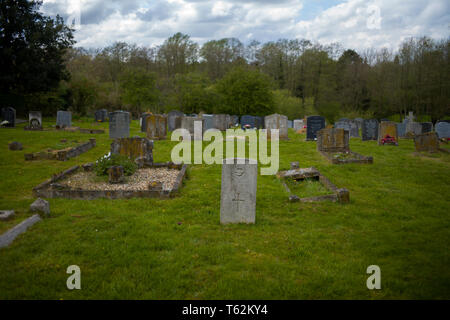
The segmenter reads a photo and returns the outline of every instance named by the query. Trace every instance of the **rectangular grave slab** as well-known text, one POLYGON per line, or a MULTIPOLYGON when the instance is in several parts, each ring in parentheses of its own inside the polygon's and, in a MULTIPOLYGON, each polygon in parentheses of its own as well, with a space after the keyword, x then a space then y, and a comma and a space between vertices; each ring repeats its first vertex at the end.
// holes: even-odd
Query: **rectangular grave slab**
POLYGON ((288 128, 291 129, 293 128, 293 121, 292 120, 288 120, 288 128))
POLYGON ((2 108, 1 112, 2 116, 2 120, 8 122, 3 126, 12 128, 15 127, 16 121, 16 111, 14 108, 10 107, 4 107, 6 108, 2 108))
MULTIPOLYGON (((182 111, 173 110, 168 113, 168 129, 169 131, 173 131, 179 128, 179 126, 176 126, 176 118, 179 118, 184 116, 184 113, 180 112, 182 111)), ((181 121, 179 124, 181 125, 181 121)))
POLYGON ((95 122, 106 122, 108 117, 108 111, 105 109, 101 109, 96 111, 95 112, 94 114, 95 122))
POLYGON ((227 114, 214 114, 213 117, 213 128, 223 131, 227 130, 229 127, 230 120, 230 116, 227 114))
POLYGON ((235 115, 232 115, 230 118, 230 127, 232 127, 239 126, 240 122, 239 120, 239 116, 235 115))
POLYGON ((72 113, 68 111, 58 111, 57 113, 57 117, 56 124, 57 128, 62 128, 71 127, 72 125, 72 113))
POLYGON ((376 140, 378 139, 378 135, 379 123, 377 119, 370 119, 366 120, 363 120, 361 128, 362 134, 362 141, 376 140))
POLYGON ((73 147, 60 150, 51 150, 51 149, 44 151, 35 153, 25 154, 24 155, 26 161, 45 160, 51 160, 66 161, 70 159, 78 156, 88 151, 96 146, 96 139, 91 138, 89 141, 73 147))
POLYGON ((140 122, 141 132, 147 133, 147 117, 151 115, 152 115, 152 113, 146 112, 147 113, 143 113, 140 118, 140 122))
POLYGON ((147 125, 146 126, 147 134, 147 138, 151 139, 152 140, 165 140, 167 137, 167 119, 165 116, 161 115, 148 115, 146 118, 147 125))
POLYGON ((247 159, 225 159, 222 168, 221 197, 220 216, 220 224, 234 224, 239 223, 254 224, 256 219, 256 201, 257 183, 258 165, 255 160, 247 159), (238 162, 243 160, 244 164, 238 162))
POLYGON ((353 120, 347 119, 342 119, 337 122, 336 122, 334 127, 336 128, 340 128, 349 131, 350 137, 355 138, 359 137, 359 131, 357 122, 353 120))
POLYGON ((117 111, 109 113, 109 135, 111 139, 124 138, 129 137, 130 133, 130 126, 131 116, 129 112, 121 111, 117 111))
POLYGON ((405 138, 406 136, 406 123, 405 121, 401 123, 397 123, 397 130, 399 138, 405 138))
POLYGON ((423 134, 417 135, 414 137, 415 147, 417 152, 427 152, 434 153, 439 151, 439 140, 437 134, 434 132, 429 132, 423 134))
POLYGON ((398 143, 397 123, 390 121, 382 121, 379 125, 378 143, 379 145, 383 145, 382 140, 386 138, 388 136, 394 138, 397 143, 398 143))
POLYGON ((256 124, 256 128, 259 129, 264 129, 265 127, 265 117, 259 116, 255 116, 256 124))
POLYGON ((288 140, 288 120, 287 116, 282 115, 278 114, 274 114, 265 117, 265 127, 267 131, 268 138, 270 139, 270 130, 274 129, 278 129, 279 131, 279 139, 282 140, 288 140))
POLYGON ((211 129, 215 128, 214 125, 214 116, 211 114, 204 114, 200 117, 205 120, 204 123, 205 127, 205 131, 211 129))
POLYGON ((181 124, 180 128, 188 130, 191 135, 192 140, 203 140, 203 135, 205 131, 205 119, 203 119, 195 117, 191 117, 183 116, 185 117, 181 117, 181 124), (194 135, 194 128, 195 123, 200 123, 202 128, 201 136, 198 136, 198 137, 194 135))
POLYGON ((327 152, 346 152, 350 151, 349 142, 349 132, 341 128, 331 128, 327 129, 323 129, 317 132, 317 147, 318 151, 327 152))
POLYGON ((416 135, 422 134, 422 127, 421 123, 409 121, 406 125, 406 136, 412 137, 416 135))
POLYGON ((438 122, 435 127, 435 130, 440 140, 441 139, 449 139, 450 137, 450 123, 448 122, 438 122))
POLYGON ((325 128, 325 118, 321 116, 310 116, 308 117, 307 118, 307 124, 306 122, 307 128, 307 132, 306 141, 313 141, 317 139, 317 132, 325 128))

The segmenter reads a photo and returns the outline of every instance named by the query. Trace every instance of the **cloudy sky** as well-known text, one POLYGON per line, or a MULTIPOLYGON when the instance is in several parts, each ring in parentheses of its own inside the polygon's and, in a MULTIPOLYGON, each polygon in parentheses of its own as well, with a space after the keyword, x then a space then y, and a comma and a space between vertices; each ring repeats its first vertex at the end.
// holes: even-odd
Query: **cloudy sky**
POLYGON ((446 0, 296 0, 223 0, 217 1, 197 0, 45 0, 40 10, 49 15, 59 14, 66 20, 80 21, 75 33, 78 47, 97 48, 107 46, 116 41, 122 41, 148 46, 161 44, 165 39, 177 32, 188 34, 194 40, 201 44, 208 40, 235 37, 246 43, 255 40, 263 42, 285 38, 305 38, 325 44, 339 41, 345 48, 363 49, 368 47, 397 49, 399 43, 405 38, 425 35, 437 38, 445 38, 450 36, 450 1, 446 0))

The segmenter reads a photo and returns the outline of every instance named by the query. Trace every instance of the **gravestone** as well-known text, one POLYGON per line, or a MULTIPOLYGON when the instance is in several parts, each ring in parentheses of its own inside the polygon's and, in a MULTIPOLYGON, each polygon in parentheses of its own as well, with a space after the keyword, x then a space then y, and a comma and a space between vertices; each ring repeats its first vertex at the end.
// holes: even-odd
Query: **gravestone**
POLYGON ((354 120, 356 123, 358 127, 358 130, 362 129, 362 124, 364 120, 363 118, 355 118, 354 120))
POLYGON ((438 152, 439 150, 439 140, 437 134, 434 132, 430 132, 418 135, 417 134, 414 138, 415 146, 417 152, 425 151, 428 152, 438 152))
POLYGON ((403 138, 406 137, 406 127, 407 121, 406 119, 401 123, 397 123, 397 131, 399 138, 403 138))
POLYGON ((421 123, 408 121, 406 125, 406 135, 417 135, 422 134, 422 127, 421 123))
POLYGON ((230 118, 231 122, 230 120, 231 123, 231 127, 233 127, 237 125, 239 125, 239 116, 236 115, 232 115, 230 118))
POLYGON ((421 122, 422 129, 422 133, 428 133, 433 131, 433 123, 431 122, 423 122, 422 124, 421 122))
POLYGON ((288 128, 291 129, 293 128, 293 121, 292 120, 288 120, 288 128))
POLYGON ((105 109, 102 109, 95 111, 95 115, 94 113, 95 118, 95 122, 106 122, 107 120, 108 115, 108 111, 105 109))
POLYGON ((307 125, 306 123, 307 129, 307 133, 306 140, 309 141, 313 141, 317 139, 317 132, 325 128, 325 118, 321 116, 311 116, 307 117, 307 125))
POLYGON ((224 131, 228 129, 228 127, 230 120, 229 118, 230 116, 226 114, 214 114, 213 117, 213 128, 217 129, 221 131, 224 131))
POLYGON ((108 168, 109 182, 111 184, 120 184, 125 182, 124 170, 123 166, 110 166, 112 167, 108 168))
POLYGON ((153 165, 153 141, 146 138, 138 137, 134 137, 132 138, 124 138, 116 139, 112 142, 110 150, 112 154, 118 154, 126 156, 131 160, 135 162, 141 168, 146 165, 153 165))
POLYGON ((130 113, 123 111, 117 111, 109 113, 109 135, 111 139, 122 138, 128 138, 130 133, 130 113))
POLYGON ((435 130, 440 140, 441 139, 449 139, 450 137, 450 123, 448 122, 444 122, 440 121, 442 122, 438 122, 435 127, 435 130))
POLYGON ((328 129, 323 129, 317 132, 317 149, 318 151, 334 153, 335 152, 350 152, 349 141, 349 131, 345 130, 341 128, 326 128, 328 129))
POLYGON ((146 123, 146 128, 147 138, 151 139, 152 140, 165 140, 167 137, 167 119, 165 116, 161 115, 147 115, 145 119, 146 123))
POLYGON ((214 125, 214 116, 211 114, 203 114, 201 118, 205 120, 204 122, 205 128, 204 131, 215 128, 214 125))
POLYGON ((303 129, 304 125, 304 121, 300 119, 298 119, 293 121, 293 127, 295 131, 303 129))
POLYGON ((259 116, 255 116, 256 124, 256 128, 259 129, 264 129, 265 127, 265 117, 259 116))
POLYGON ((357 122, 353 120, 345 119, 340 119, 339 121, 335 123, 335 128, 340 128, 349 131, 350 137, 359 137, 359 130, 357 122))
POLYGON ((282 140, 287 140, 288 138, 288 120, 287 116, 282 115, 278 114, 274 114, 265 117, 265 127, 267 131, 267 135, 269 139, 270 137, 270 130, 273 129, 278 129, 279 131, 279 139, 282 140))
POLYGON ((14 108, 10 107, 4 107, 6 108, 2 108, 1 112, 3 121, 6 121, 9 122, 4 125, 6 127, 15 127, 16 119, 16 111, 14 108))
POLYGON ((28 128, 32 130, 38 130, 42 129, 42 115, 40 111, 30 111, 29 114, 29 124, 28 128))
MULTIPOLYGON (((173 131, 179 128, 179 125, 177 128, 176 123, 176 119, 184 116, 184 112, 183 114, 182 112, 175 110, 168 112, 168 129, 169 131, 173 131)), ((179 121, 179 124, 181 124, 181 121, 179 121)))
POLYGON ((362 141, 375 140, 379 139, 378 138, 378 131, 379 123, 377 119, 370 119, 366 120, 365 118, 362 123, 361 129, 362 133, 362 141))
POLYGON ((258 166, 256 161, 251 159, 236 159, 225 159, 222 168, 221 193, 220 220, 221 224, 240 223, 254 224, 256 216, 256 204, 257 182, 258 166), (240 164, 241 160, 245 163, 240 164))
POLYGON ((142 114, 140 118, 140 126, 141 132, 147 133, 147 117, 153 114, 149 112, 146 112, 142 114))
POLYGON ((180 128, 182 128, 188 130, 193 140, 203 140, 203 135, 205 131, 205 119, 185 116, 180 118, 181 120, 181 124, 180 128), (202 129, 201 136, 198 136, 198 137, 194 135, 194 128, 195 123, 197 123, 200 122, 202 126, 202 129))
POLYGON ((248 115, 243 115, 240 120, 241 128, 244 129, 245 129, 245 126, 248 125, 252 128, 256 128, 257 126, 256 119, 254 116, 248 115))
POLYGON ((72 113, 68 111, 58 111, 57 113, 57 117, 56 124, 57 128, 67 128, 71 127, 72 123, 71 124, 72 118, 72 113))
POLYGON ((383 121, 379 124, 378 137, 378 144, 381 145, 381 140, 387 136, 389 135, 389 136, 394 138, 397 143, 398 141, 397 125, 395 122, 389 121, 383 121))

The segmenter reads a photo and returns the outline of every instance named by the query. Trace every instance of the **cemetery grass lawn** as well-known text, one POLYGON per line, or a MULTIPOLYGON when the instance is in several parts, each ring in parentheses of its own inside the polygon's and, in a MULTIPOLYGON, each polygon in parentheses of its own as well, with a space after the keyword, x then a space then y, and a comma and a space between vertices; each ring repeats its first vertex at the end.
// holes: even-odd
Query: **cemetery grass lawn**
MULTIPOLYGON (((0 250, 0 299, 450 299, 450 173, 450 156, 446 154, 430 157, 414 155, 413 140, 401 140, 399 147, 377 145, 375 141, 365 142, 351 138, 351 150, 374 158, 374 165, 351 164, 333 165, 317 152, 315 142, 304 142, 305 137, 290 130, 290 141, 280 141, 280 170, 288 170, 290 161, 300 161, 301 167, 315 166, 336 185, 349 189, 351 202, 345 205, 334 203, 288 203, 288 195, 275 176, 258 176, 256 225, 219 225, 220 207, 221 166, 192 165, 179 196, 171 200, 147 199, 81 201, 77 200, 49 199, 52 217, 40 222, 18 237, 11 246, 0 250), (371 264, 381 267, 382 290, 369 291, 366 286, 366 270, 371 264), (77 264, 81 269, 81 290, 68 291, 66 268, 77 264)), ((106 134, 95 135, 54 131, 28 132, 20 125, 14 129, 0 129, 0 210, 16 210, 16 216, 11 222, 0 222, 0 234, 31 215, 27 210, 33 201, 32 188, 59 172, 74 165, 93 161, 109 151, 108 123, 94 124, 92 119, 72 123, 83 128, 104 128, 106 134), (91 137, 97 138, 97 147, 67 162, 51 161, 24 162, 24 153, 42 150, 57 143, 62 139, 86 141, 91 137), (8 142, 19 141, 25 146, 23 151, 8 151, 8 142)), ((156 162, 170 161, 170 150, 177 142, 155 140, 154 157, 156 162)), ((138 121, 133 120, 131 135, 145 135, 138 132, 138 121)), ((55 119, 45 119, 44 125, 48 127, 55 123, 55 119)))

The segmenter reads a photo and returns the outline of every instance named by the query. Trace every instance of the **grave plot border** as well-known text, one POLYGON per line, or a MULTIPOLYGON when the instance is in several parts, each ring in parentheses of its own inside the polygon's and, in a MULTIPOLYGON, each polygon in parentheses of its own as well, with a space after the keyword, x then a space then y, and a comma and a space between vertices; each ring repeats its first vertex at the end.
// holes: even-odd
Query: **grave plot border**
POLYGON ((74 189, 60 184, 58 182, 76 173, 81 170, 89 170, 89 166, 82 167, 78 165, 70 168, 60 173, 55 175, 50 179, 33 188, 33 194, 35 197, 48 198, 61 198, 72 199, 91 200, 100 198, 113 199, 147 198, 157 198, 166 199, 173 198, 178 192, 186 175, 187 165, 185 164, 179 164, 179 165, 168 162, 169 163, 155 163, 151 165, 145 165, 144 168, 157 168, 166 167, 172 169, 179 169, 175 184, 173 188, 169 190, 162 190, 159 186, 151 187, 147 190, 84 190, 81 188, 74 189))
POLYGON ((344 188, 339 188, 332 183, 329 179, 318 171, 315 167, 307 168, 317 171, 312 174, 305 174, 304 177, 298 177, 296 180, 314 179, 318 181, 328 190, 334 193, 330 195, 317 196, 313 197, 300 198, 294 194, 292 192, 284 180, 290 178, 283 176, 283 171, 278 172, 277 177, 281 182, 283 186, 288 193, 290 202, 296 202, 309 203, 318 202, 329 201, 333 202, 346 203, 350 202, 350 195, 348 190, 344 188))
POLYGON ((25 161, 44 160, 51 160, 66 161, 70 159, 78 156, 90 150, 96 146, 96 139, 91 138, 88 142, 83 143, 74 147, 62 150, 57 150, 47 151, 32 153, 24 154, 25 161))
POLYGON ((333 164, 341 165, 344 164, 354 163, 363 164, 373 164, 373 157, 371 156, 364 156, 358 153, 351 151, 347 152, 349 153, 353 156, 357 158, 355 159, 337 159, 333 157, 332 153, 327 152, 323 151, 319 151, 323 156, 333 164))

